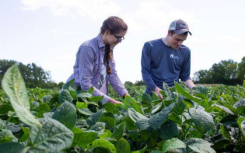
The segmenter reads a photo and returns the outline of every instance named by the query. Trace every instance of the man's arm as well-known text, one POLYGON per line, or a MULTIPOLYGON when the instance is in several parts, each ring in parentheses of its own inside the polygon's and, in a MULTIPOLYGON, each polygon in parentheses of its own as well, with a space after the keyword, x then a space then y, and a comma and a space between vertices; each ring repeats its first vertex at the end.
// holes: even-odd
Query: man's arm
POLYGON ((150 91, 154 91, 160 99, 164 99, 163 98, 159 91, 162 89, 158 88, 152 79, 150 74, 151 62, 151 56, 150 54, 151 50, 150 45, 147 43, 145 43, 142 51, 141 66, 141 70, 143 79, 147 87, 150 91))
POLYGON ((192 90, 192 88, 196 86, 191 79, 189 79, 185 81, 185 85, 191 90, 192 90))
POLYGON ((148 88, 152 91, 154 91, 157 86, 156 85, 152 79, 150 74, 151 62, 151 58, 150 53, 151 55, 150 51, 151 53, 150 45, 147 43, 145 43, 142 51, 141 63, 141 67, 142 77, 144 81, 146 84, 147 88, 148 88))

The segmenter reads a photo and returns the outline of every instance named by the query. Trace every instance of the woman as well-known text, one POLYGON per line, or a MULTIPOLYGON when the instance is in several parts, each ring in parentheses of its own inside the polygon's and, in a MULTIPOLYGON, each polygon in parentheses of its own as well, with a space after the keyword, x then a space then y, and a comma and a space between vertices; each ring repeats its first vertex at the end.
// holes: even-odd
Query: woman
POLYGON ((68 80, 75 79, 75 85, 80 86, 83 91, 87 91, 92 85, 94 89, 94 96, 104 96, 101 102, 105 103, 109 102, 114 104, 121 103, 121 102, 115 100, 107 96, 108 92, 108 81, 118 94, 123 97, 129 94, 120 80, 115 69, 115 62, 113 58, 113 48, 124 39, 124 37, 127 31, 127 24, 121 19, 117 17, 113 16, 105 20, 101 28, 100 34, 96 37, 83 43, 80 47, 76 55, 76 60, 75 64, 73 68, 74 72, 68 80))

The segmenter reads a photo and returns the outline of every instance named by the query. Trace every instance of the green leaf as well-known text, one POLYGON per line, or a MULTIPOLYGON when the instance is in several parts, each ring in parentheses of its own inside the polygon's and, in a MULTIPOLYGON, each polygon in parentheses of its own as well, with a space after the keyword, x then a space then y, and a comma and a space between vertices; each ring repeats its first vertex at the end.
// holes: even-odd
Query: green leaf
POLYGON ((89 129, 97 132, 100 134, 104 134, 103 133, 105 129, 105 123, 101 122, 96 122, 95 125, 94 125, 89 129))
POLYGON ((10 99, 10 101, 19 119, 24 123, 30 126, 37 126, 41 127, 41 125, 37 119, 30 113, 30 105, 29 100, 24 82, 17 65, 13 65, 15 66, 10 67, 5 74, 2 81, 2 86, 4 90, 10 99))
POLYGON ((76 146, 77 145, 83 148, 84 149, 87 147, 85 146, 91 143, 98 138, 98 134, 97 132, 89 131, 85 131, 87 132, 74 133, 73 147, 74 146, 76 146))
POLYGON ((19 143, 13 142, 9 143, 6 143, 0 144, 0 152, 3 153, 47 153, 46 151, 35 148, 29 147, 27 147, 19 143))
POLYGON ((89 90, 87 92, 91 94, 95 93, 94 92, 94 89, 92 85, 89 90))
POLYGON ((50 112, 50 108, 48 104, 46 103, 40 103, 40 104, 36 109, 37 113, 35 114, 38 118, 42 118, 44 113, 49 112, 50 112))
POLYGON ((83 109, 88 108, 88 104, 85 102, 76 102, 76 107, 81 109, 85 108, 83 109))
POLYGON ((121 138, 122 137, 126 127, 126 123, 124 122, 120 123, 122 124, 117 125, 114 129, 113 133, 111 137, 117 139, 117 140, 121 138))
POLYGON ((222 124, 220 124, 220 128, 222 135, 226 138, 231 141, 231 138, 229 133, 226 127, 222 124))
POLYGON ((70 147, 72 143, 74 135, 71 131, 62 124, 59 122, 50 118, 46 118, 42 119, 39 119, 42 125, 42 128, 40 132, 40 129, 37 127, 31 127, 31 130, 30 137, 32 141, 34 147, 41 149, 47 150, 50 152, 59 151, 66 148, 70 147))
POLYGON ((143 130, 148 129, 150 126, 148 122, 149 119, 140 119, 142 120, 138 120, 135 125, 136 125, 138 129, 143 130))
POLYGON ((196 138, 192 138, 188 140, 187 139, 186 145, 192 150, 198 153, 216 153, 214 149, 210 147, 212 145, 209 142, 202 139, 196 138))
POLYGON ((102 110, 99 110, 99 111, 88 117, 87 120, 86 119, 88 125, 91 126, 93 125, 100 120, 103 113, 102 114, 102 110))
POLYGON ((92 97, 92 94, 88 93, 81 93, 77 95, 77 97, 82 98, 88 98, 92 97))
POLYGON ((144 93, 142 96, 142 102, 150 103, 152 100, 151 96, 148 94, 144 93))
POLYGON ((109 153, 116 153, 116 149, 114 145, 108 141, 103 139, 98 139, 94 141, 93 141, 91 145, 88 146, 88 149, 97 148, 97 147, 107 149, 109 151, 111 152, 109 153))
POLYGON ((142 114, 144 114, 144 112, 142 110, 140 103, 139 103, 136 101, 131 97, 127 95, 126 95, 123 101, 124 105, 126 109, 132 108, 138 112, 142 114))
POLYGON ((111 113, 104 113, 101 118, 100 121, 100 122, 104 122, 106 124, 106 128, 109 129, 116 127, 115 126, 116 119, 114 115, 111 113))
POLYGON ((73 100, 73 99, 68 90, 64 89, 63 89, 59 95, 59 103, 70 102, 74 101, 73 100))
POLYGON ((151 109, 151 114, 153 114, 159 111, 162 107, 163 103, 161 102, 156 105, 152 107, 154 108, 151 109))
POLYGON ((194 104, 191 100, 185 99, 183 99, 183 101, 184 105, 188 108, 192 108, 194 105, 194 104))
POLYGON ((215 110, 216 110, 221 113, 229 114, 234 115, 234 114, 229 108, 222 106, 221 106, 217 104, 214 104, 210 107, 213 108, 215 110))
POLYGON ((43 102, 48 103, 49 103, 52 98, 52 95, 47 95, 43 97, 43 102))
POLYGON ((199 109, 191 108, 189 109, 189 113, 193 120, 195 125, 195 128, 200 132, 204 134, 209 130, 213 128, 214 126, 214 124, 213 117, 208 113, 203 110, 199 109))
POLYGON ((103 99, 103 96, 93 96, 89 98, 89 101, 98 102, 103 99))
POLYGON ((64 102, 63 104, 58 107, 54 113, 55 114, 51 117, 54 119, 58 121, 64 125, 69 129, 72 129, 75 125, 77 117, 76 110, 75 106, 69 102, 64 102))
POLYGON ((24 133, 21 137, 20 140, 20 142, 24 142, 25 141, 29 138, 30 134, 30 132, 29 128, 22 127, 22 129, 24 133))
POLYGON ((77 89, 77 88, 74 82, 75 82, 75 79, 73 79, 63 85, 63 90, 72 90, 76 91, 77 89))
POLYGON ((170 139, 178 135, 179 131, 178 133, 178 129, 176 123, 172 121, 168 121, 164 123, 158 131, 159 134, 158 135, 160 138, 165 140, 170 139))
POLYGON ((169 114, 172 110, 175 105, 175 103, 172 104, 164 108, 158 113, 156 114, 148 120, 149 125, 154 129, 156 129, 160 127, 164 122, 168 116, 169 114))
POLYGON ((129 108, 128 110, 128 114, 131 119, 135 122, 139 121, 137 120, 148 119, 148 118, 143 115, 139 113, 135 110, 133 108, 129 108))
POLYGON ((115 105, 111 103, 107 103, 103 105, 103 109, 104 107, 106 111, 111 113, 115 114, 119 113, 119 110, 116 105, 115 105))
POLYGON ((192 92, 196 94, 202 94, 207 95, 208 93, 208 88, 204 86, 196 86, 192 88, 192 92))
POLYGON ((89 108, 82 109, 78 108, 78 110, 77 108, 78 112, 84 115, 89 116, 95 114, 88 109, 89 108))
POLYGON ((127 142, 128 141, 123 138, 121 138, 117 143, 116 148, 116 152, 119 153, 131 153, 131 151, 129 143, 127 142))
POLYGON ((243 117, 239 117, 237 121, 238 125, 240 129, 243 134, 243 135, 245 139, 245 118, 243 117))
POLYGON ((174 82, 175 88, 177 92, 185 97, 190 100, 192 100, 196 102, 197 102, 202 99, 199 99, 201 98, 195 97, 193 96, 188 93, 176 82, 174 82))
POLYGON ((0 133, 0 141, 3 142, 3 139, 9 140, 11 140, 6 142, 8 142, 12 141, 13 142, 18 142, 18 139, 14 136, 10 130, 7 130, 3 129, 0 133), (12 139, 9 139, 10 138, 12 139))
POLYGON ((164 145, 163 146, 163 153, 164 153, 171 150, 181 148, 186 148, 186 147, 185 143, 180 140, 176 138, 172 138, 172 139, 165 141, 164 145))

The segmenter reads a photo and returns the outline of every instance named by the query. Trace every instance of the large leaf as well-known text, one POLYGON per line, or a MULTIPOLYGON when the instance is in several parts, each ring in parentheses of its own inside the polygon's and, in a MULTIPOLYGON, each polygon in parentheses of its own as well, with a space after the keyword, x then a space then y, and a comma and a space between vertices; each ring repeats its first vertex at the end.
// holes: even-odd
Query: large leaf
POLYGON ((237 121, 238 124, 240 129, 243 134, 243 135, 245 139, 245 118, 243 117, 239 117, 237 121))
POLYGON ((74 135, 73 146, 76 146, 77 145, 83 148, 84 149, 87 147, 85 146, 91 143, 96 139, 97 139, 98 135, 98 133, 96 132, 91 131, 88 131, 84 132, 74 132, 74 135))
POLYGON ((117 139, 117 140, 121 138, 122 137, 126 127, 126 123, 124 122, 120 123, 122 124, 117 125, 114 129, 113 133, 111 137, 117 139))
POLYGON ((95 124, 95 123, 99 121, 103 113, 102 114, 102 110, 99 110, 99 111, 92 115, 87 118, 87 120, 86 120, 88 125, 91 126, 95 124))
POLYGON ((191 108, 189 109, 189 113, 193 120, 195 125, 195 128, 200 132, 204 134, 209 130, 213 128, 214 126, 214 124, 213 117, 208 113, 203 110, 199 109, 191 108))
POLYGON ((148 122, 149 119, 141 119, 143 120, 138 120, 135 125, 136 125, 138 129, 143 130, 148 129, 150 126, 148 122))
POLYGON ((29 100, 24 82, 17 65, 15 65, 8 69, 3 78, 2 82, 2 86, 4 90, 10 99, 10 101, 19 119, 26 124, 30 126, 37 126, 41 127, 41 125, 37 119, 30 113, 30 105, 29 100))
POLYGON ((59 103, 70 102, 74 101, 73 100, 73 99, 68 90, 64 89, 64 91, 63 89, 59 95, 59 103))
POLYGON ((142 102, 150 103, 152 100, 151 96, 148 94, 144 93, 142 96, 142 102))
POLYGON ((234 115, 234 114, 229 108, 216 104, 214 104, 210 107, 213 108, 215 110, 216 110, 221 113, 229 114, 234 115))
POLYGON ((175 103, 172 104, 164 108, 158 113, 156 114, 148 120, 149 125, 154 129, 156 129, 160 127, 164 122, 168 116, 169 114, 172 110, 175 105, 175 103))
POLYGON ((53 117, 52 118, 58 121, 66 126, 67 128, 72 129, 74 126, 76 122, 77 117, 76 110, 75 106, 69 102, 64 102, 63 104, 58 107, 54 113, 53 117))
POLYGON ((42 127, 41 131, 38 130, 41 130, 37 127, 31 127, 31 132, 30 137, 32 141, 34 147, 41 149, 44 149, 52 152, 57 151, 70 147, 72 143, 73 139, 74 136, 72 132, 62 124, 59 122, 50 118, 39 119, 40 123, 41 121, 42 127))
POLYGON ((14 136, 10 130, 5 130, 5 129, 1 131, 0 134, 0 143, 4 142, 8 142, 12 141, 13 142, 18 142, 18 139, 14 136), (5 141, 3 140, 8 140, 9 138, 10 141, 5 141))
POLYGON ((181 86, 182 85, 180 85, 176 82, 174 82, 175 88, 179 94, 180 94, 190 100, 192 100, 196 102, 197 102, 202 99, 199 99, 201 98, 195 97, 186 92, 181 86))
POLYGON ((208 88, 204 86, 196 86, 192 88, 192 92, 196 94, 202 94, 207 95, 208 93, 208 88))
POLYGON ((99 134, 103 134, 103 133, 105 129, 105 123, 101 122, 96 122, 95 125, 93 125, 90 129, 90 130, 98 132, 99 134))
POLYGON ((221 132, 224 137, 231 141, 231 137, 228 130, 227 129, 222 123, 220 126, 220 128, 221 132))
POLYGON ((188 140, 187 140, 186 144, 189 148, 195 152, 200 153, 216 153, 214 149, 210 147, 211 145, 208 141, 201 139, 196 138, 192 138, 188 140))
POLYGON ((91 145, 89 145, 88 149, 97 148, 98 147, 99 148, 103 148, 107 150, 111 153, 116 153, 116 149, 114 145, 108 141, 103 139, 98 139, 94 141, 93 141, 91 145))
POLYGON ((123 101, 124 104, 126 109, 131 108, 135 108, 133 109, 142 114, 144 114, 144 112, 143 112, 140 104, 141 103, 139 103, 136 101, 131 97, 127 95, 126 95, 123 101))
POLYGON ((179 131, 178 133, 178 129, 176 123, 172 121, 168 121, 164 123, 159 130, 158 134, 160 138, 166 140, 166 139, 170 139, 178 135, 179 131))
POLYGON ((46 151, 39 149, 25 146, 19 143, 13 142, 11 143, 6 143, 0 144, 0 152, 3 153, 47 153, 46 151))
POLYGON ((186 147, 185 143, 180 140, 176 138, 172 138, 172 139, 165 141, 164 145, 163 146, 163 150, 162 148, 163 152, 164 153, 171 150, 181 148, 186 148, 186 147))
POLYGON ((135 122, 136 122, 143 119, 148 119, 148 118, 134 110, 133 108, 129 108, 128 110, 128 114, 131 119, 135 122))
POLYGON ((109 103, 107 103, 103 105, 103 109, 104 107, 106 111, 111 113, 115 114, 119 113, 119 110, 115 104, 109 103))
POLYGON ((109 129, 116 127, 115 126, 116 119, 114 115, 111 113, 104 113, 101 118, 100 121, 100 122, 104 122, 106 124, 106 128, 109 129))
POLYGON ((117 143, 116 148, 116 152, 119 153, 131 153, 131 151, 129 143, 127 142, 128 141, 123 138, 121 138, 117 143))

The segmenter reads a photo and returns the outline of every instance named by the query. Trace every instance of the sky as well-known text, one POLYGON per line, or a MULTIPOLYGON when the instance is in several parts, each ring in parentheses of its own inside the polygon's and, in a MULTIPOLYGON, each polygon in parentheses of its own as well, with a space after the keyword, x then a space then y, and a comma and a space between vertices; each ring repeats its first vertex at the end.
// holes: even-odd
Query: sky
POLYGON ((0 0, 0 59, 15 60, 24 63, 22 64, 35 63, 47 71, 51 71, 52 80, 56 82, 66 81, 69 76, 73 73, 73 67, 79 46, 85 41, 96 37, 99 33, 103 21, 110 16, 117 16, 123 19, 128 25, 128 30, 124 40, 114 48, 114 56, 116 63, 116 67, 119 77, 122 82, 129 81, 134 82, 138 80, 142 80, 141 71, 141 56, 144 43, 148 41, 165 37, 169 26, 172 21, 178 19, 182 19, 188 23, 192 35, 183 43, 191 49, 191 78, 195 72, 204 69, 210 69, 213 64, 225 60, 231 59, 237 62, 241 62, 242 57, 245 56, 244 41, 245 43, 245 0, 207 0, 203 1, 191 0, 96 0, 0 0))

